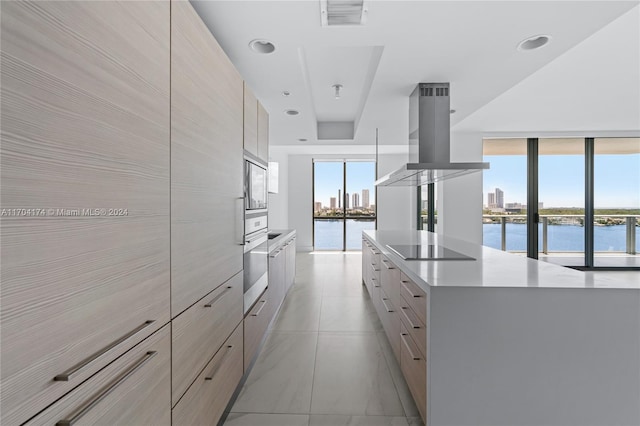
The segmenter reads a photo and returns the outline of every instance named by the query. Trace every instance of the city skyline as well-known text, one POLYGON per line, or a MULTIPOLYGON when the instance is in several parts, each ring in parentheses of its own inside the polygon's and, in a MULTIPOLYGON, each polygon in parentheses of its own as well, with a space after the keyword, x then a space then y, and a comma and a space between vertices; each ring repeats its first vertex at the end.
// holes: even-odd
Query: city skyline
MULTIPOLYGON (((345 202, 342 196, 344 163, 343 161, 323 161, 314 163, 314 208, 319 201, 324 209, 326 207, 331 208, 330 202, 331 198, 336 198, 336 207, 341 206, 345 202), (338 204, 338 194, 340 194, 340 200, 338 204)), ((345 197, 348 192, 350 199, 351 208, 356 208, 353 197, 357 195, 358 207, 363 208, 365 199, 362 192, 366 190, 368 194, 369 206, 375 205, 375 162, 369 161, 346 161, 346 188, 344 189, 345 197)))
MULTIPOLYGON (((640 154, 625 155, 596 155, 594 161, 594 194, 595 208, 640 208, 640 154)), ((539 199, 549 208, 559 208, 584 207, 584 155, 541 155, 539 161, 539 199)), ((491 168, 483 172, 483 206, 487 205, 485 195, 499 188, 506 194, 504 203, 519 203, 527 205, 527 172, 526 155, 495 155, 493 156, 484 156, 484 161, 491 163, 491 168)))

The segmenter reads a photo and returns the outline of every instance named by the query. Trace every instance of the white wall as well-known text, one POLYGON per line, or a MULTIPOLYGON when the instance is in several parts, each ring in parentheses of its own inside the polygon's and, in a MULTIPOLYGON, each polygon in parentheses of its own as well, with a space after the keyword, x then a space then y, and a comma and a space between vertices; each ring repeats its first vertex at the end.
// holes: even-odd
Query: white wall
MULTIPOLYGON (((377 204, 378 230, 416 229, 416 187, 404 187, 392 186, 390 187, 379 187, 377 191, 377 204)), ((408 159, 407 154, 379 154, 378 165, 378 171, 379 177, 383 176, 407 163, 408 159)))
MULTIPOLYGON (((482 171, 472 174, 437 183, 437 202, 438 222, 437 233, 461 239, 482 245, 482 171)), ((453 132, 451 136, 451 162, 477 162, 482 161, 482 135, 478 133, 461 133, 453 132)))
POLYGON ((269 161, 274 161, 279 163, 279 192, 276 194, 269 194, 268 205, 269 210, 268 217, 269 229, 288 229, 288 162, 289 158, 287 153, 279 147, 275 148, 271 146, 270 150, 269 161))

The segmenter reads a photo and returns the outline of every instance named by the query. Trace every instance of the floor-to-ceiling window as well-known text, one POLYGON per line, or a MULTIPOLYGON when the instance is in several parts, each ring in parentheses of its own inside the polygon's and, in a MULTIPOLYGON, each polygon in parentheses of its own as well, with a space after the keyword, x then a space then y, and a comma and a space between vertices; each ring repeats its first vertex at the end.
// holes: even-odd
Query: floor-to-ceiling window
POLYGON ((485 245, 512 252, 526 253, 530 256, 561 265, 579 267, 640 267, 640 138, 564 138, 534 139, 487 139, 484 143, 484 161, 491 162, 491 168, 484 172, 483 240, 485 245))
POLYGON ((595 138, 594 143, 594 267, 617 267, 640 266, 640 138, 595 138))
POLYGON ((315 250, 361 250, 361 236, 363 230, 375 229, 376 214, 375 169, 375 162, 369 161, 354 161, 348 160, 334 161, 314 160, 313 176, 313 238, 315 250))

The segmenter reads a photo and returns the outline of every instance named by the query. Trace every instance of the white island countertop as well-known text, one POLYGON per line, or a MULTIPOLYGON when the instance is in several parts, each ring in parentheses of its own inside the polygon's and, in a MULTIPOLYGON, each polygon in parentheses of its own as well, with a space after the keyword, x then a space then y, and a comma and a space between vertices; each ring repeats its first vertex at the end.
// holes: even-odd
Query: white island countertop
POLYGON ((620 279, 609 277, 599 277, 592 274, 528 258, 523 255, 510 254, 502 251, 425 231, 398 230, 382 231, 363 231, 364 236, 405 273, 410 278, 425 289, 429 286, 436 287, 493 287, 516 288, 579 288, 640 289, 640 271, 637 275, 637 279, 620 279), (476 260, 404 260, 386 246, 412 244, 439 245, 471 257, 476 260))

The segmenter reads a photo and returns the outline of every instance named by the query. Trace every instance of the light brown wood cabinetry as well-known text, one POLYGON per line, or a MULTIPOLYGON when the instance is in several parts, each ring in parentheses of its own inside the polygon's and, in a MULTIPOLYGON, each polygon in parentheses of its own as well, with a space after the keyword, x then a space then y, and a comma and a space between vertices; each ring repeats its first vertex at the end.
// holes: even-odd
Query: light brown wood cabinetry
POLYGON ((244 369, 246 372, 252 361, 270 323, 277 307, 271 293, 271 289, 267 288, 247 314, 244 320, 244 369))
POLYGON ((372 295, 371 276, 371 272, 369 266, 371 263, 371 254, 370 245, 363 237, 362 250, 362 279, 365 286, 370 296, 372 295))
POLYGON ((383 285, 380 289, 379 316, 388 339, 395 355, 398 360, 400 359, 400 319, 398 315, 398 309, 386 292, 383 285))
POLYGON ((401 342, 400 351, 400 361, 401 369, 423 420, 426 420, 426 358, 421 354, 407 330, 401 322, 400 327, 400 338, 401 342))
POLYGON ((259 134, 258 125, 258 100, 245 81, 244 86, 244 99, 243 104, 244 118, 243 122, 244 134, 244 149, 255 156, 259 156, 259 145, 258 138, 259 134))
POLYGON ((296 237, 294 236, 287 242, 285 250, 286 250, 286 263, 285 286, 285 294, 287 293, 295 281, 296 263, 296 237))
POLYGON ((172 317, 177 315, 242 269, 242 250, 239 232, 243 218, 237 203, 242 203, 243 191, 243 81, 225 54, 190 4, 185 1, 173 1, 172 5, 171 106, 171 237, 172 317))
POLYGON ((413 311, 417 315, 419 320, 424 324, 427 324, 426 317, 426 293, 421 289, 403 273, 401 273, 400 288, 400 294, 403 300, 413 311))
POLYGON ((269 270, 268 285, 273 295, 276 305, 280 306, 287 292, 286 285, 286 266, 287 260, 285 247, 281 247, 273 251, 269 256, 269 270))
MULTIPOLYGON (((1 18, 2 62, 1 208, 17 210, 1 217, 2 286, 1 329, 1 424, 21 424, 75 387, 169 321, 169 1, 141 2, 41 2, 3 2, 1 18), (79 365, 83 365, 65 381, 53 380, 79 365)), ((164 359, 158 354, 150 363, 164 359)))
POLYGON ((171 422, 170 380, 170 326, 166 325, 122 356, 28 422, 26 426, 61 424, 88 425, 138 425, 169 426, 171 422))
POLYGON ((208 362, 211 356, 223 343, 243 319, 243 274, 240 272, 182 313, 172 321, 172 402, 174 406, 202 369, 208 362))
POLYGON ((381 254, 380 257, 380 275, 381 285, 387 295, 395 306, 399 306, 401 297, 400 296, 400 270, 385 256, 381 254))
POLYGON ((267 112, 260 102, 257 102, 257 156, 266 162, 268 162, 269 158, 269 116, 267 112))
POLYGON ((240 324, 198 376, 193 384, 172 411, 172 426, 199 426, 216 425, 221 417, 243 374, 243 328, 240 324))

